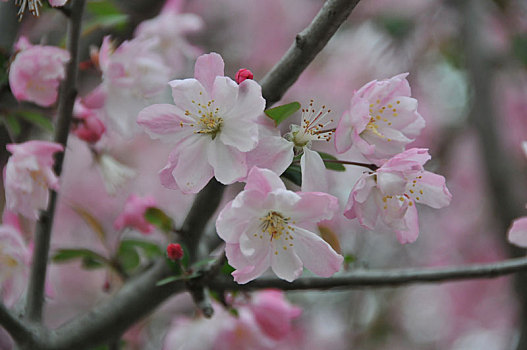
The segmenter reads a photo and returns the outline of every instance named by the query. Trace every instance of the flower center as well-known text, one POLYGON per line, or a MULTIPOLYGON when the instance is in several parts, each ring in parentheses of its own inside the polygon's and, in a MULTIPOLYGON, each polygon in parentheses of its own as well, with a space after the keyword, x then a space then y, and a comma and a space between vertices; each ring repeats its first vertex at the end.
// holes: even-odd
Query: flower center
POLYGON ((188 125, 197 129, 193 133, 198 134, 210 135, 214 139, 221 130, 223 123, 223 118, 219 116, 219 108, 213 106, 215 100, 211 100, 206 104, 202 104, 193 100, 192 103, 196 105, 198 109, 197 114, 192 113, 188 110, 185 111, 185 115, 190 117, 194 119, 195 123, 186 124, 181 121, 181 127, 188 125))
POLYGON ((302 109, 302 119, 301 126, 295 125, 291 125, 291 131, 286 138, 294 143, 295 147, 302 148, 309 145, 310 141, 330 141, 335 129, 323 129, 334 120, 326 118, 332 110, 327 110, 325 105, 321 107, 317 112, 313 105, 315 100, 311 100, 308 107, 302 109))
MULTIPOLYGON (((289 223, 291 219, 290 217, 284 217, 281 213, 274 211, 269 211, 267 215, 258 219, 261 221, 260 225, 261 233, 255 233, 254 237, 258 237, 263 240, 266 233, 269 235, 271 243, 274 240, 276 243, 279 239, 283 238, 280 244, 284 244, 282 247, 284 251, 289 248, 294 246, 292 242, 294 238, 291 233, 295 231, 294 227, 292 227, 289 223)), ((275 246, 275 250, 274 254, 278 256, 278 246, 275 246)), ((295 221, 291 221, 292 224, 295 224, 295 221)))

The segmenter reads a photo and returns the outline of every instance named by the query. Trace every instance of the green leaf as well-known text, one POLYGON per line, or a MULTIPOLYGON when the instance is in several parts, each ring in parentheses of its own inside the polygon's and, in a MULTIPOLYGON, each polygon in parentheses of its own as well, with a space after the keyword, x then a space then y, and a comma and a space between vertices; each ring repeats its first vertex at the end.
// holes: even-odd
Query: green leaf
POLYGON ((527 35, 518 35, 512 38, 512 50, 514 55, 523 65, 527 66, 527 35))
POLYGON ((105 266, 105 263, 97 259, 92 258, 94 257, 89 257, 87 256, 83 258, 82 259, 82 267, 86 269, 96 269, 101 268, 105 266))
POLYGON ((344 257, 344 264, 348 265, 354 263, 356 261, 356 257, 354 255, 350 254, 346 254, 344 257))
POLYGON ((162 286, 168 284, 172 282, 177 281, 184 279, 184 276, 182 275, 178 275, 180 276, 171 276, 161 280, 156 283, 156 286, 162 286))
POLYGON ((160 209, 155 207, 151 207, 146 210, 144 216, 147 221, 166 233, 172 231, 174 227, 174 223, 172 219, 165 213, 160 209))
POLYGON ((226 261, 221 270, 222 273, 226 275, 230 275, 231 273, 235 271, 235 269, 227 262, 226 261))
POLYGON ((210 258, 204 259, 197 262, 192 265, 191 268, 193 270, 197 270, 202 267, 208 265, 212 262, 216 260, 216 258, 212 257, 210 258))
POLYGON ((146 258, 154 258, 163 255, 163 250, 155 243, 148 241, 137 239, 125 239, 121 241, 121 246, 124 249, 134 249, 139 250, 143 253, 146 258))
POLYGON ((395 39, 403 39, 407 37, 413 30, 416 24, 409 18, 398 16, 381 16, 377 21, 381 28, 383 29, 391 36, 395 39))
POLYGON ((286 170, 281 176, 289 180, 295 184, 301 187, 302 181, 301 167, 298 165, 290 165, 286 170))
POLYGON ((51 121, 47 118, 39 113, 31 111, 22 111, 17 113, 17 115, 30 123, 39 127, 45 131, 52 133, 53 133, 54 129, 54 127, 51 121))
POLYGON ((102 16, 110 15, 121 14, 121 11, 116 7, 112 1, 89 1, 86 5, 86 10, 91 13, 95 15, 102 16))
POLYGON ((345 171, 346 169, 344 165, 340 163, 328 162, 326 162, 326 160, 335 161, 333 160, 338 160, 336 157, 330 154, 322 152, 318 152, 321 157, 324 161, 324 166, 325 164, 326 169, 330 170, 339 171, 345 171))
POLYGON ((132 271, 138 267, 140 263, 140 257, 138 251, 132 246, 120 243, 122 244, 119 247, 117 257, 124 270, 128 272, 132 271))
POLYGON ((104 257, 97 253, 87 249, 59 249, 52 258, 52 261, 56 263, 62 263, 77 259, 82 259, 82 267, 88 269, 94 269, 103 267, 108 264, 108 260, 104 257))
POLYGON ((275 125, 277 126, 286 119, 300 109, 301 106, 299 102, 293 102, 288 104, 268 109, 264 111, 266 115, 275 121, 275 125))
POLYGON ((20 123, 18 119, 12 115, 8 115, 3 118, 4 123, 10 132, 12 136, 16 138, 20 133, 22 129, 20 123))

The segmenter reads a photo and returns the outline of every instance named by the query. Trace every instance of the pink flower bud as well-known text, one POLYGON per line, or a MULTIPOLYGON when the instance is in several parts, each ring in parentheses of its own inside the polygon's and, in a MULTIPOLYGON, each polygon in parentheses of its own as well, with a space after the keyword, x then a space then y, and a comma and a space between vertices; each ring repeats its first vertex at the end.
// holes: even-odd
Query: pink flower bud
POLYGON ((184 252, 180 244, 172 243, 170 243, 167 247, 167 254, 168 258, 174 261, 182 259, 184 252))
POLYGON ((95 143, 99 140, 106 129, 103 123, 95 116, 91 116, 81 120, 74 128, 73 133, 79 138, 89 143, 95 143))
POLYGON ((253 79, 253 74, 250 70, 243 68, 238 71, 235 76, 235 81, 239 84, 245 80, 248 79, 253 79))

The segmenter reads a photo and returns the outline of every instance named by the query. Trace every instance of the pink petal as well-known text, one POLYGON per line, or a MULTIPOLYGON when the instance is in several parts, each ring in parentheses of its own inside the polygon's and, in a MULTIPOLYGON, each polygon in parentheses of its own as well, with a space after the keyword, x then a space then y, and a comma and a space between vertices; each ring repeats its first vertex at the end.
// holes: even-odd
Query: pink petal
POLYGON ((219 54, 215 53, 211 53, 209 54, 201 55, 196 61, 194 73, 194 77, 203 85, 208 93, 212 94, 213 87, 216 76, 224 76, 224 62, 222 58, 219 54))
POLYGON ((193 119, 184 115, 179 108, 169 104, 154 104, 143 109, 139 114, 137 121, 138 124, 144 128, 151 138, 157 139, 161 139, 164 141, 177 143, 189 136, 193 134, 193 129, 189 126, 185 124, 193 123, 193 119))
POLYGON ((445 184, 445 177, 432 173, 432 172, 426 171, 419 173, 420 178, 416 178, 415 186, 409 187, 415 192, 410 196, 413 198, 419 203, 425 204, 436 209, 445 207, 449 205, 451 200, 452 196, 445 184))
POLYGON ((213 169, 209 164, 207 160, 207 154, 206 150, 209 143, 208 139, 198 136, 188 138, 189 141, 179 145, 178 150, 179 153, 177 163, 172 172, 172 174, 176 182, 179 189, 184 193, 198 193, 209 181, 213 175, 213 169))
POLYGON ((302 262, 295 252, 291 247, 288 249, 284 250, 282 245, 278 242, 274 241, 274 248, 271 254, 271 267, 273 271, 278 277, 287 281, 291 282, 297 278, 302 274, 303 270, 303 266, 302 262))
POLYGON ((307 192, 311 192, 315 191, 324 192, 328 192, 328 186, 326 170, 324 163, 320 155, 315 151, 313 151, 306 147, 304 147, 304 153, 300 160, 302 175, 302 191, 307 192))
POLYGON ((523 217, 515 220, 512 224, 508 232, 508 240, 513 244, 517 245, 521 247, 527 247, 527 217, 523 217))
POLYGON ((217 138, 211 142, 207 141, 207 156, 208 162, 214 170, 214 175, 218 181, 224 184, 231 184, 239 179, 247 176, 247 167, 245 154, 232 147, 225 145, 217 138))
POLYGON ((298 192, 300 199, 295 205, 294 212, 291 213, 292 219, 299 223, 307 221, 313 223, 317 223, 323 220, 330 220, 339 210, 339 206, 337 198, 326 193, 316 192, 298 192))
POLYGON ((343 261, 343 257, 335 252, 327 242, 314 233, 299 227, 295 227, 295 231, 294 249, 303 262, 305 267, 317 275, 324 277, 329 277, 340 270, 343 261))
POLYGON ((253 167, 249 172, 246 185, 244 191, 258 191, 266 194, 275 190, 278 189, 286 190, 285 185, 277 174, 270 170, 253 167))
POLYGON ((415 205, 411 205, 413 206, 408 206, 408 209, 404 218, 404 222, 408 228, 407 230, 395 230, 396 234, 397 234, 397 238, 401 244, 405 244, 414 242, 417 238, 419 234, 419 230, 418 215, 417 210, 415 205))
POLYGON ((280 136, 268 136, 264 137, 261 137, 256 148, 247 154, 247 160, 248 168, 255 166, 262 168, 267 168, 280 175, 287 169, 293 160, 294 156, 294 150, 293 152, 294 145, 293 143, 280 136))

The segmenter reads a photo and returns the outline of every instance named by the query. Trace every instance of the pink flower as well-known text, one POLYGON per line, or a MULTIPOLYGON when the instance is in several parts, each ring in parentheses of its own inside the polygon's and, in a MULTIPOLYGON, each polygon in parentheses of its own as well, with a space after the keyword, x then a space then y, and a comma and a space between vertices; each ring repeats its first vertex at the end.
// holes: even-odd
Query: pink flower
POLYGON ((163 9, 159 15, 152 19, 141 22, 135 32, 135 36, 141 40, 154 38, 159 41, 157 49, 163 58, 167 66, 169 66, 175 75, 181 74, 181 70, 185 67, 186 60, 190 59, 194 60, 201 52, 201 50, 191 45, 185 37, 188 34, 196 32, 202 29, 204 25, 203 21, 198 15, 190 13, 181 13, 181 1, 167 1, 163 9))
POLYGON ((65 70, 64 65, 70 58, 69 53, 65 50, 53 46, 31 45, 25 37, 21 37, 16 47, 21 50, 16 55, 10 67, 9 74, 9 83, 12 91, 17 100, 30 101, 42 106, 47 107, 56 102, 59 83, 65 76, 65 70))
POLYGON ((59 186, 57 176, 53 173, 52 166, 54 162, 53 155, 56 152, 63 151, 62 145, 56 143, 43 141, 30 141, 20 144, 8 144, 7 148, 12 154, 6 166, 5 179, 6 204, 8 209, 21 214, 31 219, 38 219, 38 210, 46 208, 48 201, 48 188, 58 190, 59 186))
POLYGON ((301 154, 300 162, 302 175, 302 191, 318 191, 327 192, 328 188, 325 165, 320 155, 315 151, 311 150, 312 142, 321 141, 330 142, 334 130, 325 128, 334 121, 327 118, 331 110, 326 109, 325 105, 321 107, 317 112, 313 105, 314 101, 312 99, 308 107, 302 109, 302 115, 301 126, 292 124, 290 133, 286 134, 285 138, 291 141, 291 147, 295 149, 295 154, 301 154))
POLYGON ((150 196, 140 197, 133 194, 128 197, 123 211, 114 222, 114 228, 117 230, 121 230, 126 227, 131 227, 136 229, 145 234, 151 233, 156 227, 147 221, 144 216, 147 209, 156 206, 155 198, 150 196))
POLYGON ((279 340, 284 338, 291 332, 292 328, 291 321, 301 315, 302 311, 299 307, 291 305, 284 296, 284 292, 279 290, 264 290, 254 295, 250 304, 249 307, 251 309, 258 324, 265 334, 274 339, 279 340))
POLYGON ((521 247, 527 247, 527 217, 521 217, 523 218, 516 219, 513 223, 511 227, 508 232, 508 239, 511 243, 521 247))
POLYGON ((76 123, 73 128, 73 133, 80 139, 85 141, 89 143, 96 143, 102 136, 105 132, 106 128, 102 121, 99 118, 96 110, 91 109, 87 107, 81 99, 77 99, 75 103, 74 108, 73 115, 77 118, 76 123))
POLYGON ((353 188, 347 203, 344 214, 349 219, 357 218, 362 226, 373 230, 379 216, 385 224, 396 232, 399 242, 403 244, 415 241, 419 233, 419 228, 417 210, 414 204, 418 203, 425 204, 433 208, 441 208, 446 206, 450 203, 451 195, 446 186, 444 177, 424 170, 423 165, 431 158, 427 149, 412 148, 391 158, 376 171, 363 174, 353 188))
POLYGON ((124 42, 116 49, 108 36, 104 38, 99 54, 99 65, 101 69, 103 81, 96 94, 99 99, 104 100, 104 110, 106 117, 105 121, 108 127, 116 131, 124 137, 131 137, 140 131, 136 122, 137 115, 141 109, 153 103, 160 101, 162 95, 165 91, 170 74, 169 69, 159 54, 154 51, 159 46, 159 40, 155 38, 143 39, 135 39, 124 42))
POLYGON ((198 193, 214 175, 222 184, 230 184, 246 176, 248 171, 246 153, 254 149, 258 142, 258 126, 255 119, 264 111, 265 102, 261 94, 261 87, 252 80, 246 80, 239 85, 228 77, 224 77, 224 63, 220 55, 213 53, 198 57, 195 67, 195 79, 175 80, 170 82, 175 105, 165 104, 155 104, 144 109, 139 113, 138 122, 150 136, 174 143, 175 148, 170 155, 168 165, 160 171, 161 183, 168 188, 180 189, 183 193, 198 193))
POLYGON ((12 306, 22 294, 26 286, 29 270, 30 252, 22 237, 18 221, 15 214, 5 211, 3 218, 3 223, 0 227, 0 294, 3 300, 8 306, 12 306))
POLYGON ((343 114, 335 133, 335 145, 338 152, 343 153, 350 149, 352 145, 356 146, 365 157, 374 162, 388 158, 403 151, 408 143, 412 142, 414 137, 418 135, 425 124, 424 120, 417 111, 417 100, 411 97, 410 87, 406 79, 407 73, 403 73, 386 80, 369 82, 353 94, 350 109, 343 114))
POLYGON ((317 223, 323 220, 330 219, 338 209, 337 199, 329 194, 314 192, 294 192, 287 190, 278 176, 272 171, 255 167, 250 170, 245 189, 234 200, 228 203, 219 215, 216 225, 218 234, 226 243, 226 254, 230 265, 237 269, 233 273, 234 279, 239 283, 246 283, 258 277, 270 267, 279 278, 292 281, 301 275, 304 266, 316 274, 325 277, 329 277, 339 270, 343 259, 321 238, 315 232, 317 223))
POLYGON ((235 76, 235 81, 239 84, 245 80, 248 79, 253 79, 253 73, 249 70, 244 68, 239 70, 238 71, 235 76))

